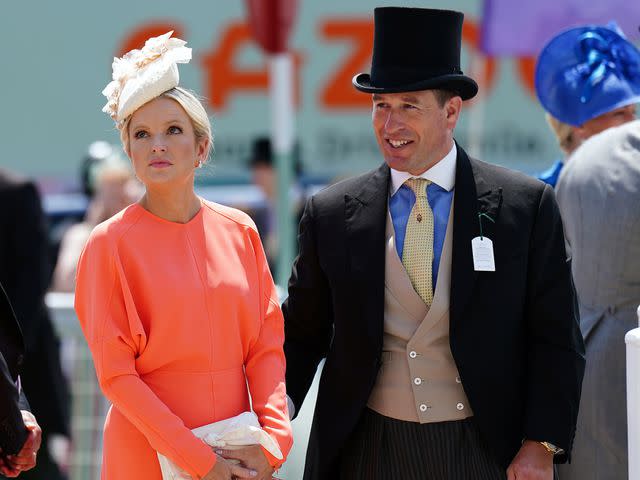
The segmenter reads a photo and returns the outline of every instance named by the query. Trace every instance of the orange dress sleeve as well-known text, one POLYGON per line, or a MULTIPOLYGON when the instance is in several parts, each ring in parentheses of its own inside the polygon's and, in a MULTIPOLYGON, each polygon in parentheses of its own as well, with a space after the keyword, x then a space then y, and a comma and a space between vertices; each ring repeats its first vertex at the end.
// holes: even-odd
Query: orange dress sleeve
POLYGON ((146 438, 154 449, 170 459, 196 479, 202 478, 214 467, 216 458, 211 448, 195 436, 179 417, 174 414, 143 381, 136 370, 136 356, 144 349, 147 337, 135 307, 115 246, 115 239, 110 236, 110 231, 99 226, 92 234, 81 256, 78 267, 75 309, 92 354, 99 383, 104 394, 112 403, 146 438))
MULTIPOLYGON (((256 257, 258 272, 262 322, 258 337, 250 347, 245 363, 245 369, 252 400, 253 407, 262 427, 278 443, 285 460, 293 443, 286 396, 285 380, 285 370, 286 362, 283 349, 284 335, 284 321, 276 290, 259 236, 255 229, 250 228, 250 237, 256 257)), ((283 463, 264 449, 262 449, 273 468, 277 468, 283 463)))

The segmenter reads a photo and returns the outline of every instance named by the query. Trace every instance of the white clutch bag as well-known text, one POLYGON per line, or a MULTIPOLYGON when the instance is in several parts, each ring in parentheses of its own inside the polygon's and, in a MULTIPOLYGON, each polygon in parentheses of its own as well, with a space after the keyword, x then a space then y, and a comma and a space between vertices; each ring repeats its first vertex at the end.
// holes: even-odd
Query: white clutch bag
MULTIPOLYGON (((259 444, 275 457, 281 460, 283 456, 277 443, 261 428, 257 416, 252 412, 244 412, 239 415, 228 419, 202 426, 192 430, 196 436, 212 447, 232 449, 238 447, 259 444)), ((162 480, 192 480, 191 476, 160 453, 157 453, 162 473, 162 480)))

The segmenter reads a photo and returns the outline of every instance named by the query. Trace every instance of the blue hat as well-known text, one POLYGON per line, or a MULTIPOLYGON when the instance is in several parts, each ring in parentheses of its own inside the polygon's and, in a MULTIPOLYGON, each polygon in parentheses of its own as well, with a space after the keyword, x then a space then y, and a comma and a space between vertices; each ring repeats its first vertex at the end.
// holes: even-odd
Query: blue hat
POLYGON ((535 87, 538 98, 542 105, 552 116, 565 123, 575 126, 581 126, 587 121, 615 109, 640 102, 640 51, 625 38, 614 23, 606 27, 593 25, 583 26, 569 29, 552 38, 543 49, 538 58, 535 75, 535 87))

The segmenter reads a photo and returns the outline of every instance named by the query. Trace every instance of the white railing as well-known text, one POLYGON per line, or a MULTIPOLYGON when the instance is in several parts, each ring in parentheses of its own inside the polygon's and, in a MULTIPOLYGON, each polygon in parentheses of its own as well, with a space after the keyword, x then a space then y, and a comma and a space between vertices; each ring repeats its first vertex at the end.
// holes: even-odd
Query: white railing
POLYGON ((69 463, 69 480, 100 480, 103 424, 108 405, 99 388, 91 356, 73 308, 73 294, 59 293, 49 293, 45 299, 61 342, 61 355, 63 370, 69 380, 72 400, 71 421, 72 447, 69 463))
MULTIPOLYGON (((635 328, 627 333, 625 337, 626 349, 627 399, 628 434, 629 480, 640 480, 640 443, 640 328, 635 328)), ((640 305, 638 308, 638 317, 640 325, 640 305)))

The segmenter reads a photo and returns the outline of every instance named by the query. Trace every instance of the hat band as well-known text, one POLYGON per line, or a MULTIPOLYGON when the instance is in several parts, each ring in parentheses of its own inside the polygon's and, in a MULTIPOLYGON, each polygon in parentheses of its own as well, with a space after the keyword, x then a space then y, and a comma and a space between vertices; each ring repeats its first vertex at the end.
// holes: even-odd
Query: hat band
POLYGON ((462 71, 457 67, 433 68, 429 69, 425 68, 418 69, 386 66, 382 68, 372 68, 371 75, 371 85, 377 87, 396 87, 407 84, 411 84, 438 78, 447 75, 462 75, 462 71))
POLYGON ((621 79, 625 79, 636 83, 640 81, 640 71, 636 59, 627 53, 624 42, 620 42, 615 39, 608 41, 601 35, 595 32, 586 32, 579 37, 577 47, 577 56, 583 58, 583 63, 573 67, 582 77, 586 79, 579 99, 583 104, 590 101, 595 87, 609 76, 614 75, 621 79))

